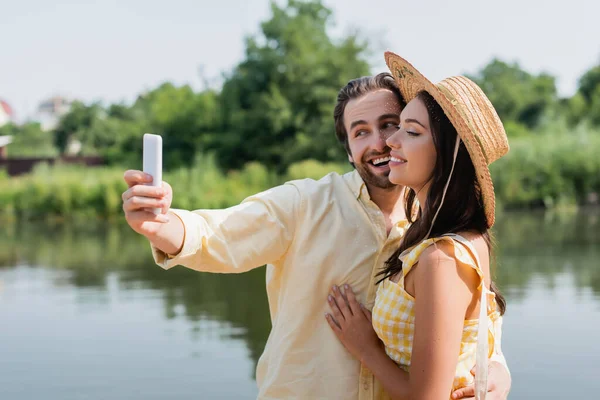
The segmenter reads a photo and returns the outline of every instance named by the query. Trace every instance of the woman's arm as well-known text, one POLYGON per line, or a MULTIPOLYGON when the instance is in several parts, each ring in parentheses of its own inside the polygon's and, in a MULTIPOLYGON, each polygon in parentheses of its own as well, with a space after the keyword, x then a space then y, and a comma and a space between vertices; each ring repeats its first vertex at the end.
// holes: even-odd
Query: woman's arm
POLYGON ((466 312, 473 299, 479 285, 479 278, 475 270, 459 266, 453 256, 453 245, 441 242, 423 252, 416 267, 412 271, 414 284, 415 310, 415 327, 409 379, 412 399, 449 399, 453 382, 455 376, 466 312))

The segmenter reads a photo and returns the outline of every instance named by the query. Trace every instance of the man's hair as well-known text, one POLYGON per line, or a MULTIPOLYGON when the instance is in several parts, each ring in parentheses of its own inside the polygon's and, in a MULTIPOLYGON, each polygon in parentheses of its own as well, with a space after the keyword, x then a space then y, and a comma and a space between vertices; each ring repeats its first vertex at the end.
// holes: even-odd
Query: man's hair
POLYGON ((381 73, 377 75, 361 77, 350 81, 339 91, 336 104, 333 115, 335 124, 335 131, 337 139, 343 144, 349 155, 350 153, 348 139, 348 135, 344 123, 344 117, 345 109, 349 101, 363 96, 371 92, 381 89, 387 89, 394 93, 403 108, 406 104, 401 95, 397 85, 393 77, 388 73, 381 73))

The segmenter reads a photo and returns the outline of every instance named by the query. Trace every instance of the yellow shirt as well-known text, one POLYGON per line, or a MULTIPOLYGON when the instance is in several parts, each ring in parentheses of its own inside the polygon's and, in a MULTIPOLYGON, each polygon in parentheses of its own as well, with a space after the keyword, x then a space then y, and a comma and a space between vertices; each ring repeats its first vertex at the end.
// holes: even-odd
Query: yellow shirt
POLYGON ((308 179, 290 182, 250 197, 239 205, 223 210, 171 210, 184 222, 185 236, 182 251, 172 259, 153 248, 154 260, 165 269, 179 264, 200 271, 224 273, 239 273, 267 264, 266 280, 272 327, 265 349, 258 362, 256 375, 260 399, 366 399, 382 398, 381 388, 370 372, 348 353, 327 324, 323 314, 330 311, 325 299, 333 284, 351 284, 361 302, 371 309, 375 298, 375 274, 398 246, 407 221, 398 222, 387 237, 384 215, 370 199, 366 186, 357 172, 353 171, 342 176, 332 173, 318 181, 308 179))

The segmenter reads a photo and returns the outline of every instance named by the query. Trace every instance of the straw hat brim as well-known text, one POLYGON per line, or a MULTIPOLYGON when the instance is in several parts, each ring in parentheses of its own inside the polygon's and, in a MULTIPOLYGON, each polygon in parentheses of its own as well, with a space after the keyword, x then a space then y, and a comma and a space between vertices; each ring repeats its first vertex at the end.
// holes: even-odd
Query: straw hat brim
MULTIPOLYGON (((476 134, 474 127, 470 126, 469 122, 457 106, 459 99, 453 98, 453 94, 442 86, 434 84, 426 78, 406 60, 392 52, 385 52, 386 64, 398 85, 405 102, 409 102, 417 96, 419 92, 425 91, 433 97, 443 110, 465 145, 473 163, 478 183, 480 187, 483 205, 488 225, 491 229, 495 221, 495 199, 494 188, 489 168, 489 163, 482 151, 482 146, 476 134)), ((464 103, 465 98, 460 99, 464 103)))

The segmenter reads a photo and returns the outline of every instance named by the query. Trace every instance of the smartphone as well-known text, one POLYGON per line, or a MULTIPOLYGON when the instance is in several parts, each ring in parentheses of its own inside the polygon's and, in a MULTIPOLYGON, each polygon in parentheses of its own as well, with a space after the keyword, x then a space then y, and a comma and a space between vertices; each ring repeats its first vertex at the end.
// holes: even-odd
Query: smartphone
MULTIPOLYGON (((153 178, 152 182, 147 184, 151 186, 162 186, 162 138, 160 135, 145 133, 143 136, 143 172, 150 174, 153 178)), ((156 214, 160 214, 161 208, 151 210, 156 214)))

